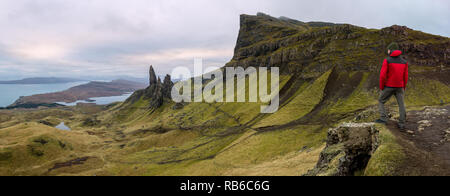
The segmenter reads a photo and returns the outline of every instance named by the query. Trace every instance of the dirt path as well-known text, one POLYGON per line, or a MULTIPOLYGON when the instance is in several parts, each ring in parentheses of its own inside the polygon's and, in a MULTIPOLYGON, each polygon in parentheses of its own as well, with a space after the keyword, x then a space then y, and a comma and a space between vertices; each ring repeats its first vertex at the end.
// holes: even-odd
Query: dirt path
POLYGON ((408 112, 407 121, 407 133, 401 133, 394 121, 389 122, 388 127, 392 132, 399 139, 399 143, 404 147, 406 156, 405 164, 401 171, 399 171, 400 175, 443 175, 450 176, 450 106, 445 106, 441 107, 428 107, 421 111, 414 111, 408 112))

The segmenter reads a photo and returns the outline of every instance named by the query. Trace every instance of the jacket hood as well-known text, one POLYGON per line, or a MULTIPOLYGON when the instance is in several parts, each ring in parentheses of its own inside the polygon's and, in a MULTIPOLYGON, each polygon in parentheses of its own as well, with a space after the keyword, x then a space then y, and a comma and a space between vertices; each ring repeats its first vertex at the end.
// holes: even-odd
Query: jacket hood
POLYGON ((399 50, 394 50, 396 51, 391 52, 390 56, 393 57, 397 57, 401 55, 403 53, 399 50))

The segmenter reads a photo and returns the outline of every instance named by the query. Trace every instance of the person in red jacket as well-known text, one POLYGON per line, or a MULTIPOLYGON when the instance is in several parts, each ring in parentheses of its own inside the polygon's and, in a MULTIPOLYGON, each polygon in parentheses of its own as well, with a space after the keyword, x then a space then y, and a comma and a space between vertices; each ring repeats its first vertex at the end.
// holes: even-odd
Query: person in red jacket
POLYGON ((384 60, 381 71, 380 76, 380 84, 381 94, 379 98, 379 102, 380 118, 375 122, 386 124, 389 118, 386 112, 384 105, 392 96, 396 97, 398 103, 400 116, 398 126, 402 131, 405 130, 406 116, 406 111, 404 101, 404 96, 406 88, 408 81, 408 64, 406 60, 401 57, 402 53, 399 49, 398 43, 393 42, 388 47, 388 51, 389 57, 384 60))

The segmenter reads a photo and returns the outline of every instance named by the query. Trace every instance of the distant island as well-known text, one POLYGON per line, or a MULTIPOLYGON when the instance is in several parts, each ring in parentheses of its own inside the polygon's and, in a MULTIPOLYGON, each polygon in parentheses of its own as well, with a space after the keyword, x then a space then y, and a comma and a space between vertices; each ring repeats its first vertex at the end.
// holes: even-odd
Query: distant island
POLYGON ((55 84, 68 83, 84 81, 85 80, 71 78, 53 77, 35 77, 31 78, 27 78, 19 80, 4 81, 0 81, 0 84, 55 84))
POLYGON ((22 97, 15 101, 12 105, 8 106, 8 108, 15 108, 23 106, 26 106, 26 108, 34 108, 33 105, 38 107, 44 105, 53 104, 58 102, 62 102, 71 103, 81 100, 88 100, 95 97, 103 97, 118 96, 144 88, 148 85, 140 83, 124 80, 115 80, 111 82, 98 82, 94 81, 89 83, 73 87, 67 90, 59 92, 52 93, 40 94, 30 96, 26 96, 22 97))

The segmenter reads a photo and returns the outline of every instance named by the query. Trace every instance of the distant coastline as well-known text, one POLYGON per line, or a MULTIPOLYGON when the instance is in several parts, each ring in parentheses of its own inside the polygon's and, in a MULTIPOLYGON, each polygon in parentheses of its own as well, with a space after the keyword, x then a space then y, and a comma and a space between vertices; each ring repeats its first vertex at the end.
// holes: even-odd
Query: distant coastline
POLYGON ((19 80, 0 81, 0 84, 54 84, 69 83, 85 81, 86 80, 70 78, 54 77, 35 77, 33 78, 26 78, 19 80))
POLYGON ((34 106, 40 107, 41 106, 59 106, 62 104, 54 104, 57 103, 73 103, 79 101, 85 100, 89 100, 92 98, 106 97, 119 96, 141 89, 146 88, 146 84, 124 80, 115 80, 111 82, 90 82, 86 84, 76 86, 63 91, 51 93, 39 94, 29 96, 25 96, 21 97, 12 104, 6 108, 15 108, 23 106, 26 106, 26 108, 34 108, 34 106))

